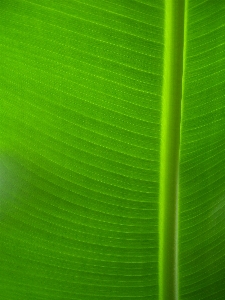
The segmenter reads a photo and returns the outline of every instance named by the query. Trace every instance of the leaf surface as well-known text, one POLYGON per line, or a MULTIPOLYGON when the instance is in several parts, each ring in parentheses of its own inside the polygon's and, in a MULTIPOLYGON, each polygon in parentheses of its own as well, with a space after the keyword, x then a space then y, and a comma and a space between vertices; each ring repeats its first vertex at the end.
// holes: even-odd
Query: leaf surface
POLYGON ((180 238, 179 247, 180 291, 181 299, 224 299, 225 259, 225 208, 224 204, 225 188, 224 184, 225 168, 224 140, 225 134, 224 93, 225 63, 225 36, 224 23, 225 5, 221 2, 206 1, 202 2, 188 1, 187 31, 186 36, 186 59, 185 64, 181 131, 179 193, 179 234, 180 238))
MULTIPOLYGON (((176 218, 176 212, 160 215, 160 196, 162 125, 163 87, 165 83, 165 35, 167 31, 165 20, 167 9, 164 1, 106 0, 56 0, 2 0, 0 4, 1 17, 0 22, 1 51, 0 120, 0 296, 7 300, 32 300, 159 299, 160 295, 160 276, 164 269, 160 269, 160 223, 162 218, 176 218)), ((179 299, 224 299, 224 240, 225 219, 224 208, 224 138, 225 134, 224 93, 225 70, 224 65, 224 20, 225 6, 222 2, 209 0, 200 2, 190 0, 185 3, 185 28, 181 117, 179 177, 179 187, 178 242, 174 247, 178 252, 178 265, 174 266, 177 272, 179 299)), ((180 54, 184 49, 182 40, 180 54)))

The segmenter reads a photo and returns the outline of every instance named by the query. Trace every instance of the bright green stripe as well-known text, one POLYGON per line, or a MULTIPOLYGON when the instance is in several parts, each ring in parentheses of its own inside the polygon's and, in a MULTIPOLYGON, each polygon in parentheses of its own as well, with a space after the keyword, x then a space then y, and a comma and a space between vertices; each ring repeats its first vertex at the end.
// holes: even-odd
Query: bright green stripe
POLYGON ((182 87, 183 59, 184 14, 184 5, 185 0, 167 0, 165 3, 165 30, 164 75, 162 105, 162 126, 160 168, 160 191, 159 232, 160 236, 159 241, 159 292, 161 300, 170 299, 178 299, 177 244, 177 223, 178 193, 178 178, 180 131, 180 121, 181 109, 182 87))

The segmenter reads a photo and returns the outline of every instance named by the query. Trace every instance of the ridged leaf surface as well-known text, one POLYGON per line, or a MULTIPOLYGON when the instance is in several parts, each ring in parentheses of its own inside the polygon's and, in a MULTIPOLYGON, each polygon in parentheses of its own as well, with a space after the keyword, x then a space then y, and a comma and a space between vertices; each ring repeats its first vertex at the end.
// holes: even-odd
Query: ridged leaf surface
POLYGON ((225 3, 218 1, 203 1, 199 2, 188 0, 188 7, 186 41, 186 56, 184 76, 184 92, 182 112, 180 156, 179 201, 179 234, 180 238, 179 247, 180 291, 181 299, 224 299, 225 291, 225 183, 225 104, 225 25, 225 3))
MULTIPOLYGON (((158 299, 160 295, 160 248, 160 178, 162 131, 163 87, 165 83, 165 37, 167 30, 165 20, 167 10, 166 1, 139 0, 1 0, 0 8, 0 170, 0 299, 7 300, 80 300, 158 299)), ((225 101, 224 97, 225 59, 225 4, 221 1, 199 1, 185 0, 183 74, 180 142, 179 185, 178 244, 174 245, 178 252, 178 265, 173 266, 177 269, 179 300, 224 299, 225 261, 225 204, 225 151, 225 101)), ((176 218, 176 213, 171 213, 162 217, 176 218)), ((183 39, 179 51, 183 54, 183 39)))

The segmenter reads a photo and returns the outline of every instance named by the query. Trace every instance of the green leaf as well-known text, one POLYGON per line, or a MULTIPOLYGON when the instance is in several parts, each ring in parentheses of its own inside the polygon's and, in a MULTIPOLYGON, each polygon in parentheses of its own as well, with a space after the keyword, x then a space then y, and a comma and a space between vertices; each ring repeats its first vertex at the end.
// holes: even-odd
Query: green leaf
POLYGON ((225 79, 225 5, 223 1, 167 0, 85 0, 2 0, 0 4, 0 45, 1 57, 0 79, 0 298, 6 300, 104 300, 134 299, 189 300, 224 299, 225 289, 225 154, 225 79))
POLYGON ((197 3, 193 1, 188 1, 186 44, 186 54, 184 78, 184 95, 182 103, 182 116, 180 158, 179 194, 179 260, 180 294, 182 299, 223 299, 225 293, 224 289, 225 269, 225 187, 224 183, 225 175, 225 154, 224 150, 225 140, 225 104, 224 100, 225 84, 225 42, 224 18, 225 10, 225 3, 218 1, 208 1, 197 3))

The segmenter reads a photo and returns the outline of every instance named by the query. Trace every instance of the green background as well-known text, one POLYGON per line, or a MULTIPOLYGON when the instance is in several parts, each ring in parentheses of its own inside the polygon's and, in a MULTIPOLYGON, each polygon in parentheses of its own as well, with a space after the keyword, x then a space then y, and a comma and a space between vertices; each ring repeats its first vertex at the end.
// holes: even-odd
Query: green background
MULTIPOLYGON (((161 116, 164 51, 164 1, 144 0, 140 1, 130 0, 64 0, 1 0, 0 8, 0 181, 0 298, 4 300, 27 300, 158 299, 158 246, 159 240, 158 219, 159 199, 161 116)), ((221 1, 197 1, 191 0, 186 7, 186 50, 184 69, 181 134, 179 190, 179 299, 224 299, 225 289, 225 154, 225 103, 224 99, 225 85, 225 33, 224 26, 225 4, 221 1)))
POLYGON ((179 248, 180 294, 182 299, 224 299, 225 295, 225 96, 225 32, 224 28, 225 4, 221 1, 202 1, 198 3, 193 0, 188 3, 186 50, 186 59, 184 77, 184 95, 182 103, 181 144, 180 153, 179 220, 179 233, 180 239, 179 248))

